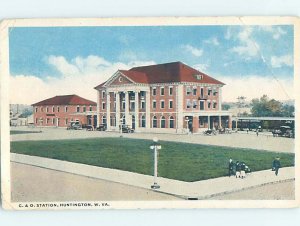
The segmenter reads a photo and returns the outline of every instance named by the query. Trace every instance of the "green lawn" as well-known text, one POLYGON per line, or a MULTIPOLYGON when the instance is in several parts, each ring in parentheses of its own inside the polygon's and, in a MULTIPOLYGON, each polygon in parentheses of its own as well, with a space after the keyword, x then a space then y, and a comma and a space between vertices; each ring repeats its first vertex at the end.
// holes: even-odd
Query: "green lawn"
MULTIPOLYGON (((153 175, 153 151, 148 148, 152 142, 151 140, 146 140, 122 138, 94 138, 92 139, 68 140, 42 141, 25 141, 11 142, 11 152, 44 157, 98 166, 124 170, 149 175, 153 175)), ((294 166, 294 154, 284 153, 278 153, 248 149, 234 148, 173 142, 161 141, 162 148, 159 155, 159 163, 158 168, 159 176, 169 178, 185 181, 195 181, 218 177, 227 175, 227 168, 228 160, 231 156, 235 162, 237 160, 244 161, 254 171, 270 169, 274 157, 280 156, 282 166, 294 166)))
POLYGON ((40 131, 23 131, 15 130, 11 130, 10 133, 10 135, 22 134, 33 133, 40 133, 40 131))

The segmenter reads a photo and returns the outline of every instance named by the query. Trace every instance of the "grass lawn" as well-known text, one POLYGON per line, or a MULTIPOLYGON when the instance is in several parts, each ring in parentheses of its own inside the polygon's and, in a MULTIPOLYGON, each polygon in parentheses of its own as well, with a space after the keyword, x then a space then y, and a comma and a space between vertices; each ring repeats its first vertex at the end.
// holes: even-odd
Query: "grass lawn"
MULTIPOLYGON (((123 138, 94 138, 92 139, 68 140, 42 141, 23 141, 11 142, 11 152, 50 158, 91 165, 117 169, 145 174, 149 175, 153 175, 153 152, 149 147, 153 141, 147 140, 123 138)), ((271 169, 272 161, 276 156, 280 156, 282 167, 294 166, 294 154, 269 152, 260 150, 255 150, 204 145, 175 142, 161 141, 162 148, 159 154, 159 161, 158 168, 159 176, 174 179, 185 181, 195 181, 224 176, 228 173, 228 160, 231 156, 235 162, 237 160, 244 161, 254 171, 267 169, 271 169)))
POLYGON ((11 130, 10 133, 10 135, 20 134, 35 133, 40 133, 40 131, 23 131, 15 130, 11 130))

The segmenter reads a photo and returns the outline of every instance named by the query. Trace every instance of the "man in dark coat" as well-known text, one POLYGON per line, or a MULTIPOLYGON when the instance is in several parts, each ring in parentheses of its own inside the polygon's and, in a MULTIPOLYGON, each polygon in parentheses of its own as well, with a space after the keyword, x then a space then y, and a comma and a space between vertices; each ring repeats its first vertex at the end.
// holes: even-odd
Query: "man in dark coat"
POLYGON ((234 164, 232 159, 230 157, 229 162, 228 168, 229 170, 229 177, 234 174, 233 168, 234 170, 234 164))
POLYGON ((279 168, 281 168, 280 158, 278 157, 276 157, 273 162, 272 166, 272 170, 275 171, 275 175, 277 176, 278 174, 279 168))

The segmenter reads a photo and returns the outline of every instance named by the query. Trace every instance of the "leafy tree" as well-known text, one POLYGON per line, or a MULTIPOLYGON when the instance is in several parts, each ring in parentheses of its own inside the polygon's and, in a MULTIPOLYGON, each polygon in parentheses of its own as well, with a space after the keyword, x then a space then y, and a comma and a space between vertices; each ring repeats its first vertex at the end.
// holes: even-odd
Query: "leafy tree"
POLYGON ((281 102, 274 99, 269 99, 267 95, 263 95, 260 99, 256 98, 251 101, 252 108, 251 111, 252 115, 258 117, 285 117, 289 117, 293 116, 294 108, 293 106, 283 105, 281 102))
POLYGON ((226 111, 230 109, 230 105, 228 104, 222 104, 222 110, 226 110, 226 111))

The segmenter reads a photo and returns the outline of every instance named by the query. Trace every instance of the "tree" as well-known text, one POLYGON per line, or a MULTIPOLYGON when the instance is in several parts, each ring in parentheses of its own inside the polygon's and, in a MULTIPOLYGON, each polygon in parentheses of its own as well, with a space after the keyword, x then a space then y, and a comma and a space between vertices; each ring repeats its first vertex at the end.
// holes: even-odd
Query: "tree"
POLYGON ((292 116, 294 111, 294 107, 292 106, 283 105, 281 102, 274 99, 269 99, 267 95, 263 95, 260 99, 256 98, 251 101, 252 108, 251 111, 252 115, 258 117, 285 117, 290 117, 292 116))
POLYGON ((230 105, 228 104, 222 104, 222 110, 226 110, 226 111, 230 109, 230 105))

